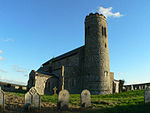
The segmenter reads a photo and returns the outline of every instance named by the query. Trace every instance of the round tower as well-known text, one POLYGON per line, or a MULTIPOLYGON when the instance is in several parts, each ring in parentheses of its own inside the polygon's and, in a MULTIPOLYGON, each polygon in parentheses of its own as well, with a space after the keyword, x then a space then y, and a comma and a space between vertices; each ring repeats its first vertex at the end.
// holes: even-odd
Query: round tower
POLYGON ((104 94, 109 94, 111 93, 110 78, 109 59, 108 39, 107 32, 107 25, 106 18, 101 14, 96 13, 94 14, 91 13, 90 15, 86 16, 85 23, 85 56, 84 69, 85 75, 84 73, 85 79, 84 88, 90 90, 91 94, 95 94, 99 95, 104 94))

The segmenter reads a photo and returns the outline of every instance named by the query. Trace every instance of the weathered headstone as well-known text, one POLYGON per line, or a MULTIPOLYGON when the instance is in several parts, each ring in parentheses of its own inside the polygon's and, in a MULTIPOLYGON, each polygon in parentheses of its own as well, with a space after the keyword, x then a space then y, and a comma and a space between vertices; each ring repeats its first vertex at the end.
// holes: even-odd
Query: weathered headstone
POLYGON ((145 103, 149 103, 150 101, 150 89, 148 88, 147 88, 144 93, 144 101, 145 103))
POLYGON ((40 103, 41 101, 40 96, 37 91, 35 87, 32 87, 29 91, 29 93, 28 91, 25 95, 25 105, 29 105, 29 104, 33 107, 39 108, 40 107, 40 103))
POLYGON ((64 109, 62 110, 68 109, 69 101, 70 95, 68 91, 66 90, 61 90, 59 93, 57 101, 57 105, 58 109, 64 109))
POLYGON ((25 95, 25 104, 32 104, 32 94, 29 92, 28 91, 25 95))
POLYGON ((83 90, 80 96, 81 100, 80 98, 81 104, 81 106, 84 107, 90 107, 91 105, 91 96, 90 91, 86 90, 83 90))
POLYGON ((0 86, 0 107, 2 107, 3 109, 4 105, 4 93, 2 89, 1 88, 0 86))
POLYGON ((33 95, 32 104, 33 107, 40 108, 40 100, 41 102, 40 95, 38 93, 34 93, 33 95))
POLYGON ((56 87, 55 87, 53 88, 54 92, 54 95, 58 94, 56 93, 57 89, 56 87))

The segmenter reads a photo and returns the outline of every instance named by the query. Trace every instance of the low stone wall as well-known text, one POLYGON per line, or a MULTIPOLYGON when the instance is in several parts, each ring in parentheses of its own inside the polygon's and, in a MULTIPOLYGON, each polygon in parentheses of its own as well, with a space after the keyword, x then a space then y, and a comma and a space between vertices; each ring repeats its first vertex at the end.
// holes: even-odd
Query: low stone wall
POLYGON ((28 90, 27 89, 27 87, 22 85, 13 84, 4 82, 0 82, 0 86, 2 90, 9 92, 20 92, 28 90))
POLYGON ((132 90, 140 90, 148 88, 150 88, 150 83, 144 83, 142 84, 134 84, 128 85, 124 85, 124 89, 125 91, 132 90))

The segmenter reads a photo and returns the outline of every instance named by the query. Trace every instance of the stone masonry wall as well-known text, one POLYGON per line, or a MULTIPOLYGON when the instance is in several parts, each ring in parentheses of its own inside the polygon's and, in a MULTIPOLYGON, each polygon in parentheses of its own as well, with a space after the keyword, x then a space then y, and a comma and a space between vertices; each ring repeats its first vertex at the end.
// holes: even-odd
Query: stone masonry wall
POLYGON ((42 74, 37 74, 39 75, 35 76, 35 86, 37 90, 40 95, 44 95, 45 94, 44 90, 45 92, 46 83, 49 78, 51 78, 51 76, 47 76, 42 74))
POLYGON ((94 14, 90 14, 90 15, 86 17, 85 22, 85 80, 86 78, 85 87, 93 94, 110 94, 111 92, 111 85, 110 77, 109 60, 109 54, 108 43, 107 28, 107 24, 106 19, 103 15, 99 15, 98 13, 94 14))

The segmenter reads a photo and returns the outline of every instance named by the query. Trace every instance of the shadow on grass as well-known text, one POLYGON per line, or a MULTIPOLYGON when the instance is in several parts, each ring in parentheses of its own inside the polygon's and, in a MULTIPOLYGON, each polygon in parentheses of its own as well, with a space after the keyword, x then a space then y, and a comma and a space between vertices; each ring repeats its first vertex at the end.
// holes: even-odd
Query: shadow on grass
POLYGON ((111 108, 106 108, 100 109, 90 110, 85 113, 150 113, 150 103, 146 104, 142 103, 141 104, 133 105, 120 106, 116 106, 111 108))
POLYGON ((150 103, 146 104, 142 103, 143 104, 134 105, 118 106, 117 106, 110 108, 97 108, 99 107, 95 108, 70 108, 67 110, 63 111, 59 110, 55 107, 43 107, 40 109, 31 109, 27 111, 24 110, 23 105, 22 107, 20 106, 6 106, 6 108, 4 112, 1 108, 0 110, 0 113, 150 113, 150 103))

